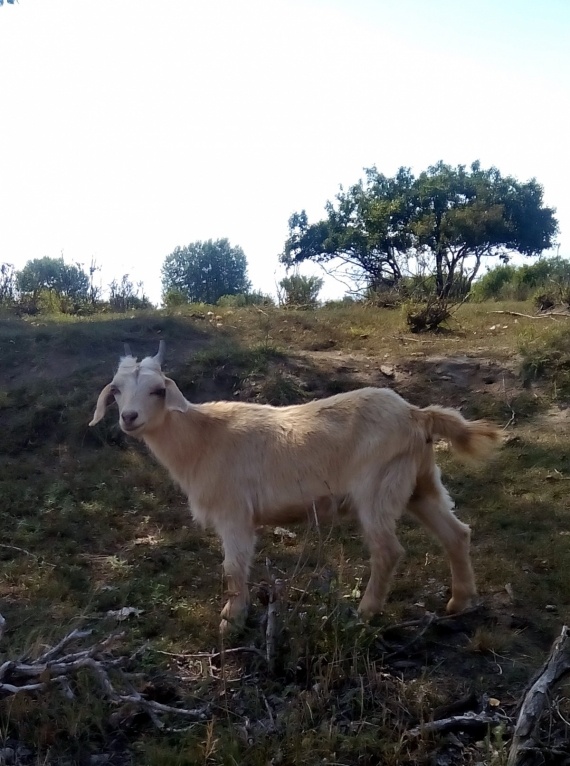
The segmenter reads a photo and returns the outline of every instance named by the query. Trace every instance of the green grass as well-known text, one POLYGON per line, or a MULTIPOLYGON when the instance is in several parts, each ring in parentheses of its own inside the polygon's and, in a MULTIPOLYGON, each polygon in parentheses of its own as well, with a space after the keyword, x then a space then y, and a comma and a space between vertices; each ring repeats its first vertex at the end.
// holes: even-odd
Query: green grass
MULTIPOLYGON (((548 323, 492 314, 488 304, 462 306, 449 333, 411 339, 400 311, 347 305, 308 312, 270 308, 216 309, 222 322, 208 322, 208 306, 169 313, 145 312, 127 318, 114 316, 0 321, 0 449, 2 465, 0 476, 0 601, 9 627, 0 647, 0 659, 38 652, 74 626, 90 624, 101 637, 116 627, 105 613, 130 605, 143 612, 126 623, 125 652, 149 642, 139 666, 146 678, 171 684, 176 698, 191 707, 210 701, 215 717, 179 733, 158 733, 143 715, 117 731, 110 718, 115 709, 101 699, 88 676, 81 676, 73 705, 56 692, 1 701, 0 738, 26 743, 39 763, 84 763, 91 754, 112 753, 116 763, 193 764, 429 764, 450 746, 443 739, 408 737, 408 729, 431 718, 434 709, 471 692, 493 694, 509 712, 570 612, 566 573, 570 570, 570 534, 568 424, 564 417, 567 340, 563 330, 548 323), (285 405, 371 383, 392 386, 417 404, 440 403, 461 406, 468 417, 488 417, 507 427, 510 440, 488 467, 467 470, 444 450, 437 454, 460 517, 473 526, 473 559, 485 608, 478 614, 431 626, 403 655, 396 651, 416 636, 417 629, 386 630, 390 625, 434 611, 441 614, 448 596, 448 565, 437 545, 413 522, 404 519, 399 533, 406 550, 383 617, 363 625, 353 615, 368 569, 364 546, 354 523, 315 531, 296 526, 294 539, 264 531, 260 536, 252 579, 255 598, 245 631, 235 642, 265 650, 260 622, 265 608, 255 596, 257 583, 286 580, 274 672, 255 655, 238 655, 204 669, 187 655, 220 647, 217 629, 222 598, 221 553, 217 538, 194 527, 182 495, 141 446, 124 438, 112 413, 95 430, 87 427, 98 391, 111 377, 124 341, 138 354, 154 353, 161 337, 168 343, 168 370, 186 394, 197 401, 221 397, 285 405), (451 357, 476 361, 464 381, 441 373, 440 364, 451 357), (380 365, 397 368, 393 380, 380 373, 380 365)), ((454 762, 500 764, 505 752, 502 740, 464 740, 454 762)), ((527 304, 492 304, 492 308, 532 313, 527 304)))

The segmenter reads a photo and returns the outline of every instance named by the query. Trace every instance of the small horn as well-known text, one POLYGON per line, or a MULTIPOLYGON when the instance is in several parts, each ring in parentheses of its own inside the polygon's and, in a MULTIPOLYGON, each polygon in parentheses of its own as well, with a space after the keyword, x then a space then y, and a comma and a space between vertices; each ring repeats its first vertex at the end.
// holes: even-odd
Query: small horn
POLYGON ((125 356, 129 357, 132 356, 133 356, 129 345, 128 343, 124 343, 124 348, 125 356))
POLYGON ((154 357, 161 367, 165 358, 165 354, 166 348, 164 340, 160 340, 159 345, 158 353, 154 357))

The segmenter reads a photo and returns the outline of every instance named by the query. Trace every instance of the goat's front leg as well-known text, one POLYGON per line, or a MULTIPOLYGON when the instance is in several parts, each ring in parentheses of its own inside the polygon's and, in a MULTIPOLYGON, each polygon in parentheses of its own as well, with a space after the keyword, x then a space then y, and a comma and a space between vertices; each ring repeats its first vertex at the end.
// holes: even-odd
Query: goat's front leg
POLYGON ((221 538, 224 551, 224 561, 223 565, 225 574, 228 599, 221 613, 222 620, 219 629, 223 632, 233 625, 239 626, 245 619, 249 602, 248 583, 248 578, 255 547, 255 528, 243 519, 240 524, 233 520, 219 527, 218 532, 221 538))

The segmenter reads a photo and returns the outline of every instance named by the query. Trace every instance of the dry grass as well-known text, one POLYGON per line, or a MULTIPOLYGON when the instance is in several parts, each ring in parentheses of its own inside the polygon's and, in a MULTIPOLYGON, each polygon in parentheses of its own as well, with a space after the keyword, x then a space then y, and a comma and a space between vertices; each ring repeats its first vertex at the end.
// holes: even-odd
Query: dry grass
MULTIPOLYGON (((505 748, 500 735, 458 741, 410 740, 406 733, 442 706, 470 692, 493 694, 508 711, 564 621, 570 619, 567 572, 570 567, 569 454, 566 388, 548 376, 564 374, 565 347, 560 323, 492 314, 487 304, 462 305, 449 332, 418 338, 406 332, 401 311, 354 306, 307 311, 250 308, 218 311, 223 317, 220 327, 207 321, 205 310, 196 315, 148 313, 132 317, 0 322, 0 400, 1 502, 0 598, 9 629, 0 647, 0 656, 36 652, 75 625, 93 624, 102 635, 115 627, 105 614, 128 605, 144 611, 126 624, 131 646, 149 642, 141 669, 163 693, 188 701, 213 700, 215 719, 178 734, 157 734, 148 720, 127 718, 118 729, 87 679, 77 691, 78 703, 71 704, 55 693, 40 699, 21 696, 2 703, 0 731, 5 743, 24 742, 31 754, 23 763, 87 763, 92 754, 108 754, 107 763, 184 764, 431 764, 436 751, 455 762, 501 764, 505 748), (252 580, 286 579, 275 672, 271 675, 254 654, 235 657, 223 667, 203 668, 184 655, 219 647, 217 627, 222 591, 219 543, 192 525, 182 496, 140 447, 127 441, 110 418, 96 431, 86 428, 97 391, 107 380, 125 340, 139 353, 153 351, 160 337, 168 339, 170 371, 186 394, 199 400, 222 396, 284 404, 371 383, 392 386, 420 405, 436 401, 461 407, 470 416, 489 416, 506 426, 510 441, 491 465, 468 473, 444 450, 439 457, 460 516, 472 525, 474 562, 485 607, 480 614, 432 626, 416 639, 413 628, 385 633, 388 625, 444 609, 449 581, 446 561, 437 546, 411 521, 402 522, 401 538, 406 550, 384 617, 371 625, 360 625, 353 612, 368 567, 358 531, 349 524, 321 530, 295 528, 296 537, 262 533, 252 580), (413 639, 404 655, 396 650, 413 639)), ((263 648, 261 603, 256 603, 240 644, 263 648)), ((493 304, 491 308, 532 313, 527 304, 493 304)))

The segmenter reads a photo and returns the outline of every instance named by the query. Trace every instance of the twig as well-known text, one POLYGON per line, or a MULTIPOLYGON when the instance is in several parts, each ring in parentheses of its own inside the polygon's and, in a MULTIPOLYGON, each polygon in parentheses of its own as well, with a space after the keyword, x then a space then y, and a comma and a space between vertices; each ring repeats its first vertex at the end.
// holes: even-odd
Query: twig
POLYGON ((265 637, 266 637, 266 658, 269 669, 273 672, 275 661, 275 657, 276 653, 275 646, 277 634, 277 618, 279 610, 279 606, 280 588, 281 580, 276 580, 269 594, 269 603, 267 607, 267 613, 265 637))
POLYGON ((428 340, 416 338, 408 336, 400 335, 391 335, 390 337, 395 338, 393 339, 399 340, 410 341, 422 344, 431 344, 435 343, 435 340, 428 340))
POLYGON ((541 715, 548 701, 549 695, 562 679, 570 673, 570 629, 564 624, 560 635, 554 643, 548 658, 522 699, 507 762, 507 766, 518 766, 526 761, 526 753, 537 745, 534 739, 539 723, 541 715))
POLYGON ((6 625, 6 621, 2 614, 0 614, 0 640, 2 640, 5 630, 6 625))

